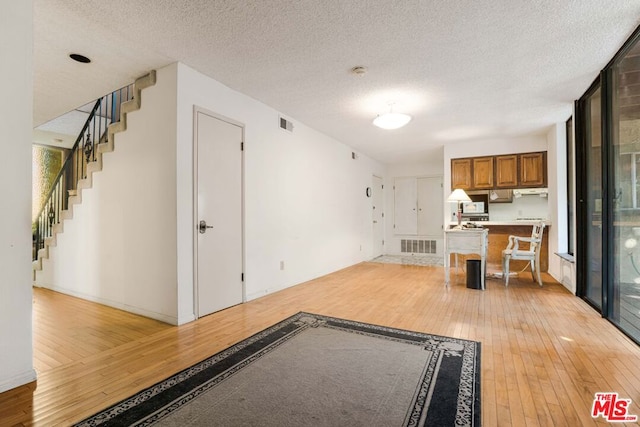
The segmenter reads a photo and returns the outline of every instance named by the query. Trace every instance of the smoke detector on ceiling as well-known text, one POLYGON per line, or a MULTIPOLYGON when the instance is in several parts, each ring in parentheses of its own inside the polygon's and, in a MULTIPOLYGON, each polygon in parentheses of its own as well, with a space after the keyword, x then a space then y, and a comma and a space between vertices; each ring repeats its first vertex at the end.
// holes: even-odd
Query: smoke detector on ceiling
POLYGON ((354 74, 360 76, 364 75, 367 71, 367 68, 363 66, 355 66, 350 70, 352 74, 354 74))

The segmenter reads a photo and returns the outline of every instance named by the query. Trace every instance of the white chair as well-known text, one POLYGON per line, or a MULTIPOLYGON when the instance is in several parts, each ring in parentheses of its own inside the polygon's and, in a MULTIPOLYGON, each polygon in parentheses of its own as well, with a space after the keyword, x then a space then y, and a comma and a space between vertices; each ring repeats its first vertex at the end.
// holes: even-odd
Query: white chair
POLYGON ((532 280, 537 281, 540 286, 543 285, 540 274, 540 253, 545 225, 543 221, 533 226, 531 237, 521 237, 509 235, 509 243, 506 249, 502 251, 502 258, 503 276, 505 279, 505 286, 508 286, 509 278, 509 264, 510 260, 523 260, 528 261, 531 268, 532 280), (528 248, 524 249, 520 246, 521 241, 529 244, 528 248))

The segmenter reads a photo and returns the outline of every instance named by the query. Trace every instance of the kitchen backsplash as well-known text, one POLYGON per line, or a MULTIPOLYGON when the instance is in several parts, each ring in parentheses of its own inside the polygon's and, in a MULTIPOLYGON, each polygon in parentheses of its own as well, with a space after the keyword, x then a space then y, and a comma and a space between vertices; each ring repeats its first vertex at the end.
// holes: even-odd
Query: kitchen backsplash
POLYGON ((523 195, 522 197, 514 198, 512 203, 489 203, 489 219, 492 221, 505 221, 514 220, 520 218, 537 218, 548 219, 549 215, 548 204, 548 197, 541 197, 538 195, 523 195))

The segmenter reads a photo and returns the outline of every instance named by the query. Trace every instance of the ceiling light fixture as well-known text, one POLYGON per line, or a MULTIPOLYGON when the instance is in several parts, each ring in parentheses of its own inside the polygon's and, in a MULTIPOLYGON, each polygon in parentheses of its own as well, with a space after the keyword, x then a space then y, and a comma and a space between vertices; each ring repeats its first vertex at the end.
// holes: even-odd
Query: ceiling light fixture
POLYGON ((404 126, 410 122, 412 118, 410 115, 399 113, 393 113, 393 103, 389 103, 389 112, 378 116, 373 120, 373 124, 378 127, 389 130, 396 129, 404 126))

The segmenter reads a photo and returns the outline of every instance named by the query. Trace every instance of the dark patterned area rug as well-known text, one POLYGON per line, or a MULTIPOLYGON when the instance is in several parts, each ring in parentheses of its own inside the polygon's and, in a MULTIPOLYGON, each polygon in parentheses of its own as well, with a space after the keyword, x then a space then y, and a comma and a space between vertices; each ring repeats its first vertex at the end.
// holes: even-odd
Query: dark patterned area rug
POLYGON ((480 343, 471 341, 402 330, 301 312, 77 424, 83 426, 284 426, 480 426, 480 343))

